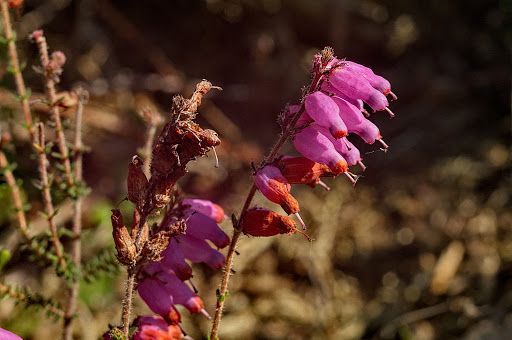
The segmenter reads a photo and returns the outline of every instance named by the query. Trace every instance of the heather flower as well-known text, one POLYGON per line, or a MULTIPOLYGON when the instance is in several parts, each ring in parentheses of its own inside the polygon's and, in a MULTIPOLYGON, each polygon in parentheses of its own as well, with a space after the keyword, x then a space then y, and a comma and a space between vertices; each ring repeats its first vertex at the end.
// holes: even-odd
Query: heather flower
POLYGON ((226 217, 222 208, 218 205, 208 200, 194 198, 186 198, 182 200, 182 205, 190 205, 190 208, 203 214, 207 216, 211 219, 218 223, 222 222, 226 217))
POLYGON ((272 166, 266 166, 255 173, 255 184, 265 197, 271 201, 280 205, 284 209, 287 214, 297 213, 299 210, 299 206, 297 201, 290 193, 291 186, 286 179, 276 167, 272 166))
POLYGON ((188 213, 191 215, 186 222, 187 226, 186 232, 187 234, 199 239, 206 239, 211 240, 213 244, 219 248, 223 248, 229 245, 230 240, 227 234, 221 229, 219 227, 215 221, 204 214, 200 212, 190 211, 188 213))
POLYGON ((175 325, 168 325, 166 321, 162 318, 157 316, 140 316, 134 321, 134 325, 138 327, 137 331, 134 335, 134 340, 176 340, 181 339, 184 335, 182 331, 179 326, 175 325))
POLYGON ((21 337, 7 330, 0 328, 0 340, 23 340, 21 337))
POLYGON ((171 239, 166 249, 160 254, 161 258, 160 263, 164 266, 174 271, 174 272, 179 279, 183 281, 189 280, 192 276, 192 269, 188 263, 186 262, 184 253, 180 246, 176 240, 171 239))
POLYGON ((179 279, 172 270, 168 270, 164 266, 154 263, 152 265, 145 268, 145 272, 152 276, 146 278, 139 283, 138 288, 139 295, 149 306, 151 310, 165 318, 168 318, 169 314, 174 312, 174 305, 178 304, 182 305, 188 309, 190 313, 195 313, 202 312, 206 315, 208 315, 204 309, 202 301, 189 287, 189 286, 179 279))
POLYGON ((390 94, 395 101, 397 99, 396 95, 391 91, 391 86, 390 82, 386 79, 382 77, 375 74, 371 69, 367 67, 351 61, 344 61, 344 63, 352 68, 357 72, 364 76, 368 81, 370 85, 385 95, 390 94))
POLYGON ((372 86, 365 77, 360 74, 353 68, 343 63, 342 65, 335 68, 331 71, 329 78, 329 83, 337 90, 346 96, 353 99, 360 99, 369 105, 374 111, 387 110, 393 116, 392 112, 387 108, 388 102, 384 94, 372 86))
POLYGON ((302 233, 304 235, 311 241, 311 239, 305 234, 296 228, 295 222, 289 217, 280 215, 270 210, 264 209, 255 209, 247 211, 243 218, 241 224, 242 230, 248 235, 259 237, 263 237, 274 236, 280 234, 292 234, 296 232, 302 233))
POLYGON ((200 239, 187 234, 177 236, 176 239, 178 241, 179 245, 183 252, 185 258, 195 263, 205 263, 214 269, 218 270, 222 268, 225 262, 224 255, 218 251, 212 248, 204 239, 200 239))
POLYGON ((315 162, 327 165, 334 174, 338 175, 347 171, 348 167, 346 160, 337 152, 329 138, 321 133, 313 126, 308 126, 300 131, 295 137, 293 142, 296 149, 305 157, 315 162))
POLYGON ((348 101, 340 97, 334 96, 333 99, 339 107, 340 116, 342 117, 346 124, 348 128, 349 133, 354 133, 361 137, 365 142, 369 144, 373 144, 377 140, 382 143, 385 148, 388 148, 382 139, 380 132, 377 126, 369 120, 365 118, 359 109, 353 105, 348 101))
POLYGON ((332 136, 337 139, 347 136, 347 127, 340 116, 338 107, 334 101, 327 95, 320 91, 316 91, 305 98, 305 108, 308 114, 317 124, 328 128, 332 136))
POLYGON ((318 184, 324 186, 327 190, 328 188, 320 179, 320 177, 335 177, 336 175, 324 164, 317 163, 305 157, 296 157, 284 156, 278 161, 277 166, 280 168, 283 175, 290 184, 305 184, 314 188, 318 184))

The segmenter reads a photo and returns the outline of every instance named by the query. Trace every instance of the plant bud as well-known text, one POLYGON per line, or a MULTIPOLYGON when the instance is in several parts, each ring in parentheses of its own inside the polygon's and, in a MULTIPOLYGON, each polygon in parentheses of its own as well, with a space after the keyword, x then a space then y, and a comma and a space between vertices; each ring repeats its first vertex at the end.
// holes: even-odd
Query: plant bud
POLYGON ((146 193, 146 189, 148 186, 148 181, 145 174, 142 172, 143 162, 139 156, 135 155, 129 165, 129 171, 127 179, 128 195, 128 199, 133 203, 137 205, 142 205, 146 193))
POLYGON ((256 209, 252 210, 249 210, 244 216, 241 223, 241 227, 244 232, 249 235, 259 237, 263 237, 274 236, 280 234, 292 234, 296 232, 299 232, 306 236, 310 240, 311 240, 308 236, 297 229, 294 220, 289 217, 280 215, 270 210, 264 209, 256 209))
POLYGON ((334 101, 327 95, 320 91, 316 91, 305 98, 305 108, 310 117, 314 119, 316 123, 329 129, 332 136, 336 139, 344 137, 348 134, 347 127, 340 116, 338 107, 334 101))
POLYGON ((255 178, 255 183, 258 188, 266 198, 275 203, 280 204, 287 214, 296 214, 299 210, 299 205, 295 198, 289 193, 291 187, 286 179, 276 167, 272 166, 265 166, 256 173, 255 178))
POLYGON ((281 172, 290 184, 305 184, 312 187, 316 186, 320 180, 319 177, 335 177, 336 175, 324 164, 317 163, 304 157, 287 157, 285 156, 279 160, 277 165, 281 168, 281 172))
POLYGON ((120 263, 124 264, 129 265, 133 263, 136 257, 136 248, 130 235, 127 229, 124 225, 122 215, 118 209, 112 209, 112 213, 111 220, 113 228, 113 236, 117 253, 117 257, 120 263))

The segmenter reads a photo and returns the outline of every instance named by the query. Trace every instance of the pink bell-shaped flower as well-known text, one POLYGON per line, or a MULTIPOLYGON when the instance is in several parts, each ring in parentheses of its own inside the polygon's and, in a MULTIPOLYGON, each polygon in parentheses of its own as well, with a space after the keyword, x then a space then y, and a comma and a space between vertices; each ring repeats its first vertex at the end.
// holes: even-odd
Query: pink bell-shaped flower
POLYGON ((179 235, 175 238, 178 241, 181 248, 186 259, 190 260, 191 262, 198 263, 204 262, 214 269, 218 270, 222 268, 225 262, 225 259, 223 254, 216 250, 211 248, 211 246, 203 239, 199 239, 187 234, 183 235, 179 235))
POLYGON ((347 65, 343 65, 332 70, 329 78, 329 82, 333 87, 346 96, 353 99, 360 99, 369 105, 374 111, 387 110, 388 102, 384 94, 372 87, 366 78, 347 65))
POLYGON ((329 138, 321 133, 312 125, 303 129, 296 135, 293 143, 296 149, 305 157, 315 162, 327 165, 336 176, 347 171, 348 167, 346 160, 337 152, 329 138))
POLYGON ((344 63, 352 68, 357 72, 364 76, 368 81, 370 85, 385 95, 390 94, 395 101, 397 99, 396 95, 391 91, 391 86, 390 82, 386 79, 380 76, 375 74, 371 69, 367 67, 351 61, 344 61, 344 63))
POLYGON ((308 114, 317 124, 328 128, 332 136, 337 139, 344 137, 348 134, 347 127, 340 116, 338 107, 334 101, 329 96, 322 92, 316 91, 305 98, 305 107, 308 114))
POLYGON ((134 336, 134 340, 177 340, 181 339, 184 335, 182 331, 179 326, 175 325, 168 325, 166 321, 162 318, 158 316, 139 316, 134 322, 138 329, 134 336))
POLYGON ((299 206, 297 201, 290 193, 291 186, 286 179, 276 167, 272 166, 266 166, 256 172, 255 179, 255 184, 264 196, 271 201, 280 205, 284 209, 287 214, 293 214, 299 212, 299 206))
POLYGON ((213 244, 219 248, 223 248, 230 244, 230 239, 228 235, 219 227, 215 221, 204 214, 200 212, 189 210, 187 214, 189 216, 186 222, 187 228, 186 233, 196 238, 201 239, 206 239, 211 240, 213 244))
POLYGON ((199 212, 207 216, 211 219, 218 223, 222 222, 226 217, 222 208, 218 205, 208 200, 193 198, 184 198, 181 203, 183 205, 190 205, 190 208, 199 212))

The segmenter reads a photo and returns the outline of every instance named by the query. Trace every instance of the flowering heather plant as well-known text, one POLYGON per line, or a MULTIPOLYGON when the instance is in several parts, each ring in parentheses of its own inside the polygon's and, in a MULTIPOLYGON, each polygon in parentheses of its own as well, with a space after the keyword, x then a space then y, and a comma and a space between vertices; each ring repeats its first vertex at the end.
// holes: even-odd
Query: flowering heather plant
MULTIPOLYGON (((331 48, 326 48, 315 56, 311 70, 312 82, 298 105, 289 105, 279 120, 282 132, 276 146, 254 171, 254 182, 238 218, 233 215, 234 232, 231 239, 216 225, 225 218, 223 208, 209 201, 196 198, 183 198, 175 182, 186 173, 187 162, 205 154, 221 142, 213 130, 203 130, 193 121, 202 98, 212 87, 207 81, 201 82, 190 99, 175 97, 170 121, 165 125, 152 152, 149 180, 144 173, 142 159, 135 155, 129 166, 127 199, 134 204, 134 218, 130 233, 124 225, 118 208, 112 210, 113 233, 119 261, 127 267, 128 275, 121 329, 124 337, 128 337, 132 293, 136 287, 139 295, 160 318, 138 317, 135 323, 140 328, 135 338, 144 338, 173 339, 173 336, 184 334, 176 331, 182 318, 175 305, 182 305, 192 314, 200 312, 210 318, 193 285, 186 284, 194 275, 186 260, 196 263, 202 262, 217 270, 224 267, 224 274, 218 294, 217 306, 210 337, 216 339, 227 291, 228 280, 237 243, 241 235, 265 237, 298 232, 304 234, 310 242, 310 237, 298 230, 295 220, 271 210, 250 206, 257 189, 270 201, 280 205, 286 214, 295 215, 303 229, 307 229, 299 214, 299 202, 290 194, 291 184, 321 185, 329 190, 320 177, 335 177, 343 173, 355 184, 357 176, 349 172, 349 167, 357 164, 365 171, 360 151, 348 140, 349 134, 356 134, 368 144, 378 141, 387 149, 378 128, 363 115, 365 102, 374 110, 386 110, 393 116, 388 107, 387 94, 394 96, 387 81, 363 66, 335 58, 331 48), (289 138, 303 157, 280 155, 279 150, 289 138), (162 221, 150 228, 147 222, 149 215, 163 213, 162 221), (227 258, 218 250, 228 246, 227 258)), ((120 330, 112 329, 107 337, 120 330)))
MULTIPOLYGON (((354 185, 359 177, 348 170, 356 165, 365 170, 360 150, 348 140, 357 134, 367 144, 379 142, 387 149, 378 127, 368 119, 370 111, 386 111, 393 117, 386 95, 396 99, 389 82, 365 66, 336 58, 331 48, 327 47, 314 57, 311 69, 311 82, 297 105, 288 105, 279 118, 281 133, 276 144, 258 166, 254 166, 253 184, 238 215, 232 214, 233 232, 231 238, 217 225, 227 218, 222 207, 206 199, 186 197, 177 183, 188 171, 188 163, 211 152, 222 142, 216 131, 202 128, 195 120, 203 98, 214 86, 205 80, 198 83, 190 98, 175 95, 169 118, 157 138, 153 141, 159 116, 144 112, 153 129, 147 140, 145 154, 133 156, 128 166, 126 200, 132 203, 132 223, 126 226, 120 207, 111 210, 112 235, 116 251, 116 262, 125 267, 127 274, 121 321, 103 335, 103 339, 174 339, 189 338, 181 325, 181 307, 193 314, 200 313, 213 322, 209 339, 217 339, 236 247, 241 236, 263 237, 299 233, 312 240, 304 231, 306 226, 300 215, 299 201, 291 193, 292 185, 304 184, 314 188, 317 184, 330 191, 321 178, 345 175, 354 185), (203 263, 215 270, 225 268, 217 295, 215 314, 211 317, 192 281, 194 274, 190 263, 203 263), (156 315, 132 316, 132 305, 135 292, 156 315), (280 206, 285 214, 253 205, 252 201, 257 191, 270 201, 280 206), (281 147, 289 141, 302 156, 280 154, 281 147), (221 251, 227 247, 226 255, 221 251)), ((57 93, 56 87, 64 70, 66 55, 60 51, 49 52, 43 30, 33 31, 30 37, 40 53, 41 66, 33 68, 43 79, 47 97, 39 102, 47 104, 56 138, 55 146, 45 140, 45 125, 41 122, 34 123, 30 109, 29 92, 25 89, 9 22, 8 8, 19 8, 21 2, 0 0, 10 58, 29 139, 34 148, 40 177, 37 185, 41 192, 49 232, 44 236, 30 234, 18 186, 4 152, 11 139, 10 133, 2 133, 0 140, 0 167, 9 186, 17 213, 19 229, 28 248, 54 268, 57 275, 65 280, 69 298, 65 309, 50 299, 0 283, 0 292, 27 303, 45 307, 48 313, 64 320, 62 338, 71 340, 80 280, 86 278, 81 257, 81 239, 82 199, 88 192, 82 178, 81 114, 88 95, 84 90, 57 93), (63 246, 55 218, 56 212, 51 191, 59 190, 74 203, 70 247, 63 246), (70 108, 76 109, 74 145, 68 147, 60 112, 70 108), (55 162, 58 173, 49 173, 49 164, 55 162)), ((0 328, 0 339, 20 339, 17 335, 0 328)))

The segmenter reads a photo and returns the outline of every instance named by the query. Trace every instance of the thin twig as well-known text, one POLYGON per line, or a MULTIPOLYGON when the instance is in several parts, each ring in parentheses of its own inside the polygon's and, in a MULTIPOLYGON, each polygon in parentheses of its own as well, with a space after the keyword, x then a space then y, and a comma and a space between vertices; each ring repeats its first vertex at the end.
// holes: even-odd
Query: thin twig
POLYGON ((73 177, 71 171, 71 166, 69 158, 69 154, 60 117, 60 110, 58 106, 58 99, 56 94, 54 77, 48 73, 50 60, 48 54, 48 48, 46 38, 42 34, 34 38, 38 46, 41 59, 41 65, 43 69, 45 85, 50 107, 50 110, 55 127, 57 142, 61 159, 64 169, 64 174, 69 187, 74 187, 73 177))
POLYGON ((45 151, 45 146, 44 127, 43 123, 39 123, 36 125, 37 131, 37 137, 38 141, 33 145, 37 149, 38 155, 39 169, 41 185, 41 190, 43 198, 46 215, 52 236, 51 239, 56 254, 62 267, 65 268, 66 264, 62 254, 62 245, 58 237, 57 230, 55 223, 55 212, 50 191, 47 170, 47 159, 45 151))
POLYGON ((20 231, 25 238, 28 239, 30 238, 28 232, 28 226, 19 190, 15 179, 13 174, 11 170, 7 159, 3 150, 0 150, 0 167, 1 167, 6 180, 10 188, 13 201, 16 211, 17 218, 20 231))
MULTIPOLYGON (((75 117, 75 129, 74 152, 75 156, 74 165, 74 172, 75 180, 79 183, 83 182, 83 155, 82 132, 82 119, 83 109, 87 99, 87 93, 84 89, 80 88, 76 91, 78 96, 78 102, 75 117)), ((78 272, 80 272, 81 252, 81 237, 82 223, 82 209, 83 197, 79 192, 75 202, 73 220, 73 235, 71 255, 72 260, 76 267, 78 272)), ((64 340, 72 340, 72 331, 71 322, 75 312, 80 284, 79 278, 71 286, 64 322, 63 336, 64 340)))
MULTIPOLYGON (((233 234, 226 258, 226 262, 221 283, 219 290, 219 298, 217 302, 215 315, 213 319, 210 337, 213 340, 217 339, 218 331, 225 301, 225 296, 228 289, 228 285, 233 263, 233 258, 236 251, 237 243, 242 232, 240 224, 245 214, 249 208, 257 189, 255 184, 253 184, 249 192, 237 222, 238 225, 235 225, 233 234)), ((292 136, 294 127, 297 122, 304 111, 304 103, 302 102, 299 110, 297 111, 285 130, 281 135, 279 139, 271 150, 268 156, 261 161, 260 167, 264 166, 267 162, 272 162, 285 142, 292 136)), ((323 72, 317 72, 311 83, 308 91, 305 95, 313 92, 317 89, 323 72)))
POLYGON ((8 44, 9 57, 18 93, 22 107, 25 121, 28 129, 31 141, 34 142, 34 130, 32 116, 29 104, 29 100, 19 63, 14 34, 12 30, 9 13, 7 0, 0 0, 0 4, 2 13, 6 37, 8 44))
POLYGON ((157 128, 160 123, 162 118, 161 118, 160 114, 152 112, 149 108, 145 108, 143 112, 143 116, 147 123, 147 134, 145 144, 143 150, 143 160, 144 164, 143 167, 143 171, 145 175, 149 177, 151 157, 152 153, 153 144, 155 137, 157 128))

